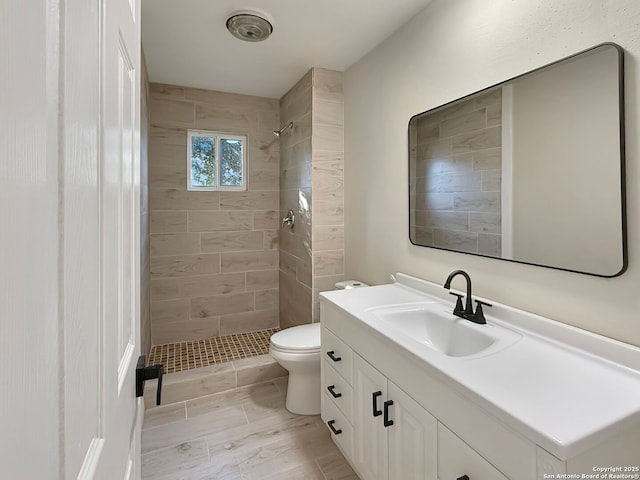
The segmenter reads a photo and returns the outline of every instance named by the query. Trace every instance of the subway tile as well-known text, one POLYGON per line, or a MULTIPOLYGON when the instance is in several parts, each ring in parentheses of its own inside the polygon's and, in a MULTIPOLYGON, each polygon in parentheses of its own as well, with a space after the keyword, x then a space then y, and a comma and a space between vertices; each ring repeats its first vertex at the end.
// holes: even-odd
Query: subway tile
POLYGON ((457 193, 453 195, 454 210, 462 210, 476 212, 500 212, 501 206, 500 192, 482 192, 478 193, 472 192, 468 193, 457 193))
POLYGON ((278 211, 274 210, 267 211, 259 211, 253 213, 253 229, 258 230, 265 230, 278 229, 280 226, 279 222, 280 220, 278 211))
POLYGON ((427 184, 416 184, 416 193, 442 193, 465 192, 478 192, 482 190, 482 175, 478 172, 469 171, 465 173, 455 173, 435 174, 425 177, 427 184))
POLYGON ((271 310, 263 310, 232 314, 226 315, 222 315, 220 319, 220 335, 228 335, 238 333, 248 332, 278 327, 279 321, 278 308, 271 310))
POLYGON ((279 269, 291 275, 295 278, 296 276, 297 261, 297 257, 294 256, 286 252, 281 250, 279 253, 279 269))
POLYGON ((335 289, 335 284, 345 279, 343 274, 337 274, 339 275, 318 276, 314 276, 313 293, 313 302, 319 302, 319 293, 326 291, 330 291, 335 289))
POLYGON ((502 106, 499 102, 498 104, 490 105, 486 107, 487 127, 496 126, 502 124, 502 106))
POLYGON ((494 170, 482 170, 482 190, 486 192, 488 191, 499 192, 501 191, 501 170, 498 169, 494 170))
POLYGON ((339 102, 344 102, 343 85, 343 72, 320 68, 313 68, 313 88, 314 98, 339 102))
POLYGON ((454 206, 454 193, 426 193, 424 194, 416 194, 415 199, 415 205, 417 210, 452 210, 454 206))
POLYGON ((200 252, 200 235, 197 233, 176 233, 174 234, 152 234, 150 237, 150 250, 151 256, 173 255, 182 254, 194 254, 200 252))
POLYGON ((325 195, 330 195, 343 190, 344 186, 344 179, 343 162, 314 162, 313 167, 313 187, 314 197, 316 200, 325 195))
POLYGON ((314 200, 313 205, 313 223, 318 226, 323 225, 344 225, 344 193, 341 191, 331 195, 324 195, 321 197, 314 200))
POLYGON ((473 232, 466 232, 438 229, 434 229, 434 240, 433 245, 439 247, 458 251, 476 253, 478 250, 478 234, 473 232))
POLYGON ((187 175, 186 172, 186 165, 182 164, 173 163, 171 164, 157 164, 159 165, 150 164, 149 175, 149 187, 152 189, 157 189, 161 188, 166 189, 179 189, 186 188, 187 175))
POLYGON ((203 253, 225 252, 252 251, 263 249, 263 231, 246 231, 234 232, 214 232, 201 234, 201 249, 203 253))
POLYGON ((152 301, 176 299, 180 297, 180 291, 179 284, 177 279, 151 279, 150 284, 150 295, 152 301))
MULTIPOLYGON (((234 360, 233 363, 237 371, 237 385, 240 387, 267 381, 287 375, 287 371, 276 362, 273 358, 268 355, 264 355, 259 357, 254 357, 241 360, 234 360)), ((278 406, 282 401, 278 395, 269 398, 266 402, 276 400, 278 406)), ((249 419, 249 413, 254 413, 256 403, 249 403, 246 408, 253 407, 247 414, 249 419)), ((256 418, 255 414, 249 420, 256 418)))
POLYGON ((474 170, 501 169, 501 148, 494 148, 475 152, 473 152, 473 166, 474 170))
POLYGON ((431 175, 440 174, 465 173, 470 171, 473 167, 473 153, 468 153, 464 154, 443 156, 435 160, 418 161, 416 165, 416 177, 426 177, 431 175))
POLYGON ((171 320, 153 321, 151 326, 152 330, 152 343, 156 345, 197 340, 214 337, 219 335, 219 317, 207 317, 209 318, 178 320, 171 320))
POLYGON ((272 270, 257 271, 251 272, 246 272, 246 287, 247 291, 264 290, 278 288, 278 272, 277 268, 272 270))
POLYGON ((220 197, 220 208, 223 210, 278 210, 279 202, 279 191, 265 192, 253 192, 247 191, 245 192, 221 192, 220 197))
POLYGON ((162 99, 152 96, 150 103, 150 123, 154 125, 173 127, 195 127, 195 108, 193 103, 178 100, 166 99, 162 99))
POLYGON ((152 141, 149 146, 148 157, 149 168, 152 175, 156 172, 156 168, 161 165, 167 167, 171 166, 183 172, 185 177, 187 168, 186 159, 186 145, 181 145, 165 144, 154 141, 152 141))
POLYGON ((179 279, 179 286, 180 296, 190 298, 233 293, 244 292, 245 288, 245 275, 242 273, 230 274, 206 275, 179 279))
POLYGON ((189 309, 190 307, 188 299, 176 299, 178 300, 156 301, 151 302, 151 309, 152 327, 160 323, 171 322, 186 322, 189 318, 189 309))
POLYGON ((344 151, 344 131, 343 127, 338 127, 326 125, 313 125, 313 148, 318 150, 337 151, 344 151))
POLYGON ((501 143, 501 128, 499 125, 470 133, 460 134, 452 137, 452 151, 455 153, 459 153, 472 152, 478 150, 500 147, 501 143))
POLYGON ((278 309, 278 289, 270 289, 272 290, 256 291, 255 294, 255 310, 263 310, 278 309))
POLYGON ((418 144, 417 157, 418 161, 435 159, 437 160, 443 157, 450 156, 452 153, 452 138, 447 138, 438 140, 426 143, 418 144))
POLYGON ((472 132, 486 127, 486 109, 480 109, 457 116, 444 121, 440 125, 440 137, 448 137, 464 133, 472 132))
POLYGON ((327 226, 315 226, 313 229, 313 251, 334 250, 343 249, 345 240, 344 233, 344 225, 329 225, 327 226))
POLYGON ((152 211, 150 214, 150 233, 154 234, 157 233, 170 233, 187 232, 187 211, 152 211))
POLYGON ((240 134, 246 134, 251 130, 257 128, 259 119, 257 111, 249 106, 239 108, 227 105, 195 103, 195 124, 198 129, 210 130, 240 134))
POLYGON ((247 293, 236 293, 221 295, 192 298, 190 300, 190 314, 191 318, 203 318, 217 316, 222 316, 227 314, 251 311, 254 311, 254 293, 251 292, 247 293))
POLYGON ((261 252, 229 253, 221 253, 221 271, 225 273, 230 272, 236 272, 262 270, 270 270, 278 267, 278 251, 263 251, 261 252))
POLYGON ((313 257, 313 269, 315 276, 333 275, 342 274, 344 271, 344 250, 335 250, 333 251, 314 252, 313 257))
POLYGON ((301 117, 310 114, 312 110, 312 91, 310 83, 306 88, 302 89, 294 96, 290 98, 285 107, 280 110, 280 118, 282 126, 284 126, 290 122, 294 122, 301 117))
POLYGON ((469 230, 474 232, 494 234, 500 234, 501 230, 501 213, 473 213, 473 212, 469 214, 470 226, 469 230))
POLYGON ((280 150, 283 151, 297 144, 297 143, 310 140, 312 136, 312 132, 311 113, 309 113, 300 117, 293 121, 293 127, 289 129, 280 136, 280 150))
POLYGON ((152 97, 159 98, 165 98, 184 99, 185 95, 185 87, 167 84, 149 82, 149 92, 152 97))
POLYGON ((184 90, 185 99, 196 102, 223 105, 227 107, 243 109, 250 108, 261 111, 273 111, 277 112, 279 109, 279 104, 278 99, 218 91, 186 87, 184 90))
POLYGON ((301 257, 296 258, 296 277, 297 281, 302 283, 311 288, 312 287, 313 265, 310 251, 306 251, 301 257))
POLYGON ((502 88, 497 88, 487 92, 483 94, 478 95, 474 95, 475 106, 479 109, 491 105, 501 104, 502 100, 502 88))
POLYGON ((279 246, 279 230, 270 230, 268 231, 263 231, 263 244, 262 248, 265 250, 278 250, 279 246))
POLYGON ((185 186, 178 188, 150 188, 150 210, 219 210, 219 192, 207 191, 198 192, 196 191, 187 191, 185 186))
POLYGON ((253 213, 246 211, 227 211, 223 212, 197 211, 190 211, 188 215, 188 228, 190 232, 232 231, 249 230, 253 230, 253 213))
POLYGON ((184 148, 182 158, 186 160, 187 128, 173 127, 168 127, 156 125, 151 125, 149 131, 149 147, 154 146, 158 147, 163 146, 179 146, 184 148))
POLYGON ((478 253, 491 256, 497 257, 501 257, 501 235, 497 235, 481 233, 478 236, 478 253))
POLYGON ((469 231, 469 214, 465 212, 429 211, 425 215, 424 219, 419 222, 415 221, 422 226, 440 229, 460 231, 469 231))
POLYGON ((318 124, 335 126, 340 127, 344 127, 344 104, 341 102, 330 101, 314 98, 313 100, 312 115, 312 119, 314 126, 318 124))
POLYGON ((203 275, 219 273, 220 269, 220 258, 219 254, 201 254, 197 255, 182 255, 151 258, 150 267, 151 276, 155 278, 160 277, 181 277, 195 275, 203 275))

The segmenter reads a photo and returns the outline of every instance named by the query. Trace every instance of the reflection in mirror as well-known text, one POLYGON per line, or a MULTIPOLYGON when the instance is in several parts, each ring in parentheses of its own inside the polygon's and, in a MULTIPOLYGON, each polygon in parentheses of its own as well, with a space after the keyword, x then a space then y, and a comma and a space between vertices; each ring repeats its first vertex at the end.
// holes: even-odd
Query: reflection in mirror
POLYGON ((614 44, 605 44, 413 117, 409 122, 410 240, 415 244, 608 277, 621 274, 626 267, 626 249, 624 211, 624 144, 622 86, 622 50, 614 44))

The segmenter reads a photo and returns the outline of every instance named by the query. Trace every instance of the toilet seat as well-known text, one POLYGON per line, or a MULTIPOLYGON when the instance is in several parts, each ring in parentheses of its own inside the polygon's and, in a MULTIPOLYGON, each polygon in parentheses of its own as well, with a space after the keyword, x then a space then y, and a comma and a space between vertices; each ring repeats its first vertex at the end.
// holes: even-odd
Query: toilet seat
POLYGON ((278 332, 271 336, 270 341, 271 347, 281 352, 292 353, 315 353, 320 351, 320 323, 309 324, 301 325, 285 329, 278 332))

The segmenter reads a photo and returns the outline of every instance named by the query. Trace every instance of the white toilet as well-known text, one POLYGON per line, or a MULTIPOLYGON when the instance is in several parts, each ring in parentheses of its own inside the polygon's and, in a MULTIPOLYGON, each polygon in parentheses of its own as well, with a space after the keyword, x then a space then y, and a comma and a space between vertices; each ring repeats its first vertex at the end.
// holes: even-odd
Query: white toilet
POLYGON ((293 413, 304 415, 316 415, 320 413, 320 323, 315 323, 291 327, 278 332, 271 336, 269 353, 282 367, 289 371, 288 386, 286 398, 286 409, 293 413))
MULTIPOLYGON (((316 415, 320 413, 321 392, 320 365, 321 357, 320 353, 321 345, 320 323, 315 323, 291 327, 280 331, 271 336, 269 353, 279 364, 289 372, 286 406, 287 410, 295 414, 308 415, 316 415)), ((369 286, 359 281, 349 280, 336 283, 335 289, 346 289, 364 287, 369 286)))

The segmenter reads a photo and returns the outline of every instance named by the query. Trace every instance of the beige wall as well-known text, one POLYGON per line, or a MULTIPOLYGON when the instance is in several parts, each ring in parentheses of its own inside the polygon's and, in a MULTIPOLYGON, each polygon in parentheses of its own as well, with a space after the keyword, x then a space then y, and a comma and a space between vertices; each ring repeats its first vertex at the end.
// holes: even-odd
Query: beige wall
POLYGON ((485 297, 640 346, 640 327, 638 323, 640 271, 635 259, 640 255, 639 220, 640 173, 637 130, 640 104, 637 58, 640 54, 640 37, 636 34, 640 6, 636 0, 587 1, 583 0, 516 2, 509 0, 437 0, 397 33, 345 72, 345 169, 346 275, 372 283, 387 283, 392 272, 401 271, 442 284, 452 269, 462 268, 469 272, 473 280, 474 292, 485 297), (612 280, 414 246, 408 240, 407 122, 411 116, 605 41, 614 41, 626 49, 627 191, 629 256, 630 264, 626 273, 612 280))
POLYGON ((343 279, 344 259, 343 119, 343 73, 325 69, 313 68, 280 100, 280 115, 282 127, 293 121, 294 127, 281 135, 281 169, 280 218, 290 209, 294 210, 296 221, 294 229, 286 227, 281 230, 280 243, 280 321, 283 328, 319 320, 319 292, 333 288, 334 283, 343 279))
POLYGON ((274 327, 278 326, 278 272, 279 144, 271 132, 279 126, 279 100, 151 83, 149 157, 152 342, 156 344, 197 339, 274 327), (229 132, 248 135, 248 192, 195 192, 186 190, 186 137, 188 128, 229 132))
POLYGON ((149 243, 149 203, 148 158, 149 116, 149 88, 148 77, 144 55, 142 53, 141 58, 142 75, 141 83, 140 144, 140 265, 140 319, 141 353, 148 356, 151 346, 150 288, 150 266, 149 243))

